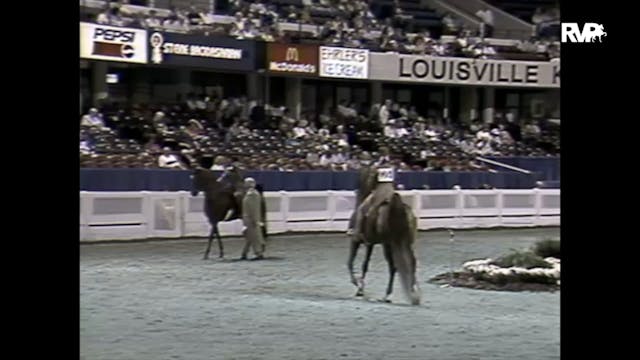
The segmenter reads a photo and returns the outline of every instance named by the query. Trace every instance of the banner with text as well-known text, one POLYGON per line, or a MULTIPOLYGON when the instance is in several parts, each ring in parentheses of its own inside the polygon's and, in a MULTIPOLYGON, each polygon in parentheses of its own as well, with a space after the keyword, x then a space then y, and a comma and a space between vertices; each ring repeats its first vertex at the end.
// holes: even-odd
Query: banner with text
POLYGON ((370 60, 369 79, 373 80, 461 85, 472 85, 520 87, 560 88, 560 62, 536 62, 501 60, 483 60, 466 58, 441 57, 377 53, 371 53, 370 60))
POLYGON ((267 48, 267 70, 270 72, 318 76, 318 45, 296 44, 268 43, 267 48))
POLYGON ((334 47, 323 47, 320 47, 320 77, 342 78, 353 79, 368 79, 369 51, 370 50, 334 47))
POLYGON ((214 68, 225 70, 248 71, 255 70, 255 41, 239 40, 226 37, 204 36, 162 32, 150 32, 148 44, 149 48, 149 63, 157 65, 173 65, 189 67, 214 68))
POLYGON ((109 61, 136 63, 147 63, 147 49, 146 45, 147 31, 139 29, 109 26, 90 23, 80 22, 80 58, 109 61))

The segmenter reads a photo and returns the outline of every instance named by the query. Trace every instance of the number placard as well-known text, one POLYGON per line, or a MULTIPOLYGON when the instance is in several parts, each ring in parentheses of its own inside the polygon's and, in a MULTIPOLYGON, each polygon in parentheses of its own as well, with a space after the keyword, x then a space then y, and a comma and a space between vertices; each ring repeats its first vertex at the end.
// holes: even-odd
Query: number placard
POLYGON ((377 170, 378 180, 378 182, 393 182, 394 180, 394 172, 392 168, 381 168, 377 170))

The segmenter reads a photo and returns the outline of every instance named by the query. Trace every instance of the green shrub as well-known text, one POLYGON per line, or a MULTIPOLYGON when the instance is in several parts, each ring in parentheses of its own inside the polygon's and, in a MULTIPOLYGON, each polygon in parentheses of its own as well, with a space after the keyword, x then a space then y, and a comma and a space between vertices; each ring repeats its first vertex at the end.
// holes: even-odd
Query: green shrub
POLYGON ((534 246, 533 252, 542 258, 551 257, 560 259, 561 251, 560 240, 547 239, 537 242, 534 246))
POLYGON ((503 268, 514 267, 520 267, 528 269, 535 268, 550 268, 553 266, 546 262, 544 258, 534 253, 529 251, 523 252, 519 252, 515 251, 510 254, 500 257, 493 261, 492 264, 503 268))

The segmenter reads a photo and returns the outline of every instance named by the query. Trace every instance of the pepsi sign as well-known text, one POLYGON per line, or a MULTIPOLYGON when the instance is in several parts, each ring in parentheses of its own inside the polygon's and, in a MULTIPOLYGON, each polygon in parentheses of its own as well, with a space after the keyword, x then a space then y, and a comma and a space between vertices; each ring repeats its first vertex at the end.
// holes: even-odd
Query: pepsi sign
POLYGON ((97 24, 80 22, 80 58, 110 61, 137 63, 147 63, 147 47, 146 42, 147 34, 146 30, 109 26, 97 24))

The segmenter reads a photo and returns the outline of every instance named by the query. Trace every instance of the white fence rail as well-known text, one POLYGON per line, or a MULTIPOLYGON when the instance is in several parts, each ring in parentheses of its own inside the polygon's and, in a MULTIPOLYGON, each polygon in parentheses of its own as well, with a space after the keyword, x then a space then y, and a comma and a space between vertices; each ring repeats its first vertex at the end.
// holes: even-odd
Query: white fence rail
MULTIPOLYGON (((210 228, 203 212, 203 196, 192 197, 188 192, 80 192, 80 239, 84 242, 107 240, 195 237, 208 235, 210 228)), ((424 230, 440 228, 476 228, 554 226, 560 225, 560 189, 534 189, 530 190, 423 190, 399 191, 405 203, 409 204, 418 218, 419 229, 424 230)), ((281 233, 291 231, 345 231, 355 203, 355 194, 350 191, 313 191, 281 192, 265 192, 269 233, 281 233)), ((219 224, 221 236, 241 235, 242 223, 237 220, 219 224)))

